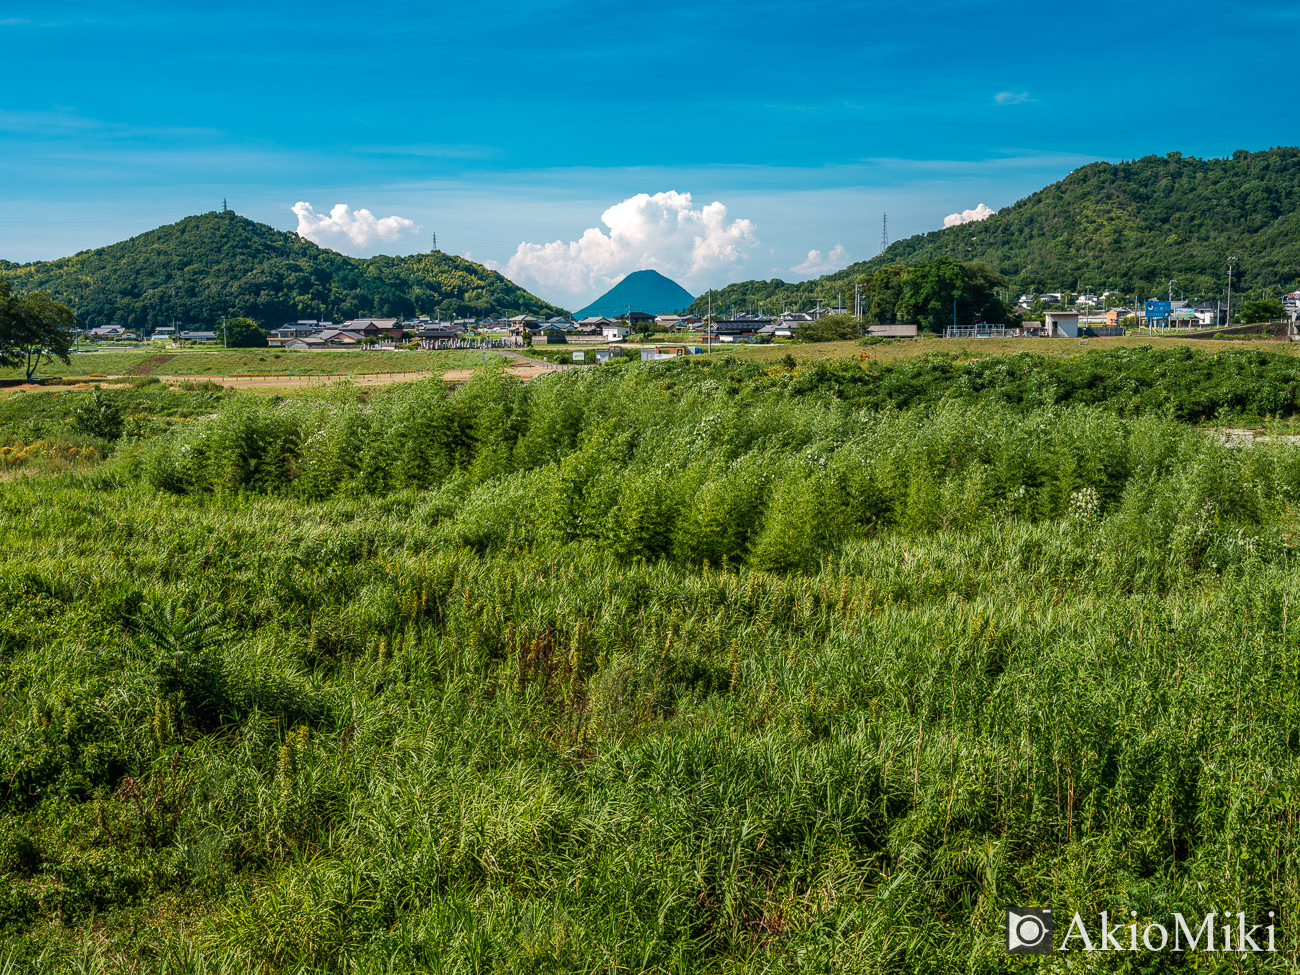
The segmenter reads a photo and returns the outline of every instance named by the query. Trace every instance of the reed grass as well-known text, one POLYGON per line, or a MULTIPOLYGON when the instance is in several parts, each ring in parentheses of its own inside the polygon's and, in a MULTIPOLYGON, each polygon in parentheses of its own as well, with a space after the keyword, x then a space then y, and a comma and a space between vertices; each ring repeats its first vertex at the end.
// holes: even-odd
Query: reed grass
MULTIPOLYGON (((1277 905, 1285 919, 1300 910, 1300 761, 1294 509, 1300 466, 1286 443, 1234 449, 1166 417, 1123 417, 1101 406, 1010 409, 958 403, 917 411, 861 410, 811 372, 751 381, 732 369, 658 365, 567 373, 527 387, 488 374, 451 393, 430 382, 360 401, 345 388, 321 403, 222 400, 215 416, 142 441, 95 470, 0 484, 0 970, 44 972, 997 972, 1029 967, 1003 950, 1003 907, 1024 902, 1066 910, 1134 909, 1142 919, 1277 905)), ((1298 943, 1287 934, 1270 960, 1188 959, 1206 970, 1294 970, 1298 943)), ((1156 971, 1166 960, 1109 956, 1086 970, 1156 971)))

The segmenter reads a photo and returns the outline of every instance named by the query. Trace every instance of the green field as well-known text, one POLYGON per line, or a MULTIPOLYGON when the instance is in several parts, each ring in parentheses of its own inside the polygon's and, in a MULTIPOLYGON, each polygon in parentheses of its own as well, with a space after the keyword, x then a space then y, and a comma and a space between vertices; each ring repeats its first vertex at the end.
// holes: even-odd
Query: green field
MULTIPOLYGON (((145 375, 215 377, 246 374, 297 376, 345 375, 397 372, 429 372, 473 367, 482 363, 482 352, 463 350, 431 351, 351 350, 291 351, 265 349, 167 352, 141 351, 108 351, 72 354, 68 365, 56 361, 43 366, 38 376, 124 375, 143 369, 145 375)), ((0 379, 22 379, 22 370, 0 370, 0 379)), ((489 351, 487 357, 489 361, 499 357, 489 351)))
POLYGON ((1004 909, 1012 904, 1133 917, 1142 926, 1219 911, 1300 913, 1300 632, 1289 602, 1299 585, 1300 449, 1278 440, 1233 448, 1196 427, 1202 420, 1289 422, 1300 410, 1300 370, 1290 355, 1121 348, 1072 358, 959 355, 787 364, 732 356, 566 371, 523 385, 492 369, 451 391, 435 380, 363 391, 340 384, 302 401, 204 389, 16 394, 0 403, 5 436, 84 436, 108 459, 11 468, 0 499, 0 972, 711 972, 1296 971, 1300 941, 1286 924, 1272 956, 1094 954, 1042 960, 1005 954, 1004 909), (115 409, 138 426, 112 430, 115 409))

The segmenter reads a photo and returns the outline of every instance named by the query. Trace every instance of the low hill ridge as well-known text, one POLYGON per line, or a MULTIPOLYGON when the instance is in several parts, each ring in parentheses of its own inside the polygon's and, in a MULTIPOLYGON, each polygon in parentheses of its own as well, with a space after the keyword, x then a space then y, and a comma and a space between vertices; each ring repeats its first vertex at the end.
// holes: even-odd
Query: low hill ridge
POLYGON ((529 314, 548 317, 564 311, 532 295, 498 273, 464 258, 437 252, 398 257, 352 258, 226 210, 188 217, 121 242, 52 261, 21 264, 0 260, 0 272, 19 293, 47 289, 90 324, 151 328, 176 321, 182 325, 213 324, 228 316, 245 316, 270 327, 299 319, 344 320, 359 317, 406 317, 420 313, 441 317, 529 314))
MULTIPOLYGON (((985 219, 898 240, 878 256, 808 282, 744 281, 714 292, 714 306, 773 307, 842 292, 851 307, 854 284, 884 266, 946 258, 981 261, 1008 278, 1015 294, 1084 289, 1098 294, 1106 290, 1147 297, 1167 294, 1170 280, 1175 280, 1174 292, 1194 301, 1226 292, 1226 259, 1237 256, 1233 294, 1288 291, 1300 284, 1300 147, 1278 147, 1256 153, 1240 150, 1225 158, 1201 159, 1175 152, 1116 164, 1091 163, 985 219)), ((692 307, 698 313, 703 307, 702 297, 692 307)))

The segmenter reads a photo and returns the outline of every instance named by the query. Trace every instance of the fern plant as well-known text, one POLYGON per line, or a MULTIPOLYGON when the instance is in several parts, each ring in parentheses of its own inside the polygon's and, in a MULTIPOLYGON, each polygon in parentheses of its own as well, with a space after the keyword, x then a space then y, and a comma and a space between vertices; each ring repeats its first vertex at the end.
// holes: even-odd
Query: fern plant
POLYGON ((215 607, 207 607, 189 613, 169 601, 157 606, 146 604, 128 621, 136 629, 136 645, 151 667, 159 696, 175 703, 178 712, 200 730, 207 731, 220 725, 229 711, 232 701, 230 685, 222 652, 231 639, 220 623, 220 611, 215 607))

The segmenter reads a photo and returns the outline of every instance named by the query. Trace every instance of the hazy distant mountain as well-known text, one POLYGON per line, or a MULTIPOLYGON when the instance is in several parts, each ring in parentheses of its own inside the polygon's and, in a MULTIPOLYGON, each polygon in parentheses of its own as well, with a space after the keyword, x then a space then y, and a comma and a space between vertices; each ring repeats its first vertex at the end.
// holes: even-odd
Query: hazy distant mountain
MULTIPOLYGON (((1227 257, 1237 257, 1233 294, 1291 291, 1300 283, 1300 148, 1279 147, 1259 152, 1238 151, 1223 159, 1198 159, 1175 152, 1117 164, 1098 162, 1080 167, 1065 178, 980 221, 965 223, 894 242, 882 255, 812 281, 789 283, 776 280, 739 282, 713 293, 714 306, 781 308, 783 303, 811 306, 815 296, 830 299, 842 294, 851 308, 854 284, 884 266, 925 262, 940 258, 981 261, 1009 278, 1014 292, 1113 291, 1147 297, 1167 295, 1171 279, 1174 293, 1194 300, 1221 295, 1227 288, 1227 257)), ((700 297, 693 310, 705 307, 700 297)))
POLYGON ((171 323, 211 325, 228 316, 245 316, 270 327, 299 319, 343 320, 358 317, 404 317, 416 314, 452 316, 526 313, 548 317, 564 311, 534 296, 496 272, 459 257, 442 253, 355 259, 321 247, 299 237, 224 211, 193 216, 119 243, 48 262, 21 264, 0 260, 0 272, 19 293, 48 289, 89 324, 147 328, 171 323))
POLYGON ((656 315, 673 313, 686 309, 694 301, 694 296, 680 285, 655 270, 642 270, 629 274, 613 288, 584 308, 575 313, 575 318, 597 317, 612 317, 632 310, 656 315))

